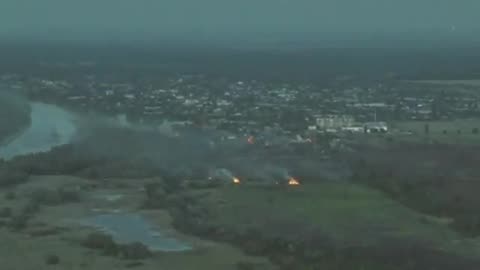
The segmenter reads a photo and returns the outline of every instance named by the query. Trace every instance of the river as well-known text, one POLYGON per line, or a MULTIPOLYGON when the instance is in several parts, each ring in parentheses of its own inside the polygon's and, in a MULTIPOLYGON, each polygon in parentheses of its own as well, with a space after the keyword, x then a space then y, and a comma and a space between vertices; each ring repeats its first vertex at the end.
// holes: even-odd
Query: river
POLYGON ((9 141, 6 145, 0 146, 0 158, 8 160, 17 156, 48 151, 54 147, 65 144, 70 142, 76 132, 76 128, 74 122, 73 115, 60 107, 43 103, 33 102, 31 105, 31 125, 27 128, 14 139, 9 141))

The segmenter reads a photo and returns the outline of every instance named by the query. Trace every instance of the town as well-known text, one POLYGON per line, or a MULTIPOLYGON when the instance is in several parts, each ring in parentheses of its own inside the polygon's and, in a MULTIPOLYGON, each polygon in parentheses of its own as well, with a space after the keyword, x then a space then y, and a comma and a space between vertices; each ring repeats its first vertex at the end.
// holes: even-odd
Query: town
MULTIPOLYGON (((117 116, 132 122, 139 123, 160 124, 166 120, 181 126, 189 125, 230 132, 224 139, 240 137, 262 139, 266 144, 270 143, 265 137, 272 132, 291 141, 310 143, 320 134, 385 133, 400 133, 405 134, 413 131, 394 123, 412 122, 447 121, 472 118, 480 115, 480 98, 475 92, 476 86, 462 83, 452 84, 386 79, 366 83, 343 77, 335 78, 328 86, 302 82, 295 83, 273 82, 255 80, 239 81, 224 77, 212 78, 205 75, 183 75, 139 78, 130 81, 117 78, 113 79, 87 74, 71 79, 58 80, 33 76, 13 74, 5 74, 0 77, 0 83, 4 88, 24 93, 31 99, 60 104, 76 111, 87 112, 99 112, 112 116, 117 116)), ((473 126, 468 132, 479 129, 473 126)))

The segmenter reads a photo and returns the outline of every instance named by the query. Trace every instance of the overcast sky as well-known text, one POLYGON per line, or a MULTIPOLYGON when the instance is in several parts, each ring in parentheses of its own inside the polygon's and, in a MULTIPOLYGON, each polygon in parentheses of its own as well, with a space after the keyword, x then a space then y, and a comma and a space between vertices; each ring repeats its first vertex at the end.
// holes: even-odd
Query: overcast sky
POLYGON ((392 33, 418 32, 442 34, 472 32, 480 30, 480 0, 289 0, 0 0, 0 38, 19 36, 25 37, 62 38, 77 38, 81 39, 109 37, 136 38, 155 38, 174 35, 184 37, 200 35, 219 38, 234 35, 247 36, 254 33, 268 33, 273 36, 286 37, 301 33, 308 33, 305 35, 332 33, 392 33))

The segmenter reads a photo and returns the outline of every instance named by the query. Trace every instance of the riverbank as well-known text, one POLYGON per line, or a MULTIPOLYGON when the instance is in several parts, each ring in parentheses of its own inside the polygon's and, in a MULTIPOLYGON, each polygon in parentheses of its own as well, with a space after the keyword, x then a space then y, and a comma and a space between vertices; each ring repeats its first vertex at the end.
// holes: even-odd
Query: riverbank
POLYGON ((68 143, 73 137, 76 132, 76 128, 74 122, 73 115, 59 107, 52 105, 41 103, 33 103, 29 104, 30 109, 29 125, 21 130, 16 132, 16 136, 11 138, 0 147, 0 158, 10 159, 16 156, 47 151, 56 146, 68 143))
POLYGON ((6 93, 0 91, 0 147, 8 144, 14 140, 19 136, 30 126, 31 122, 31 108, 29 103, 25 100, 6 93))

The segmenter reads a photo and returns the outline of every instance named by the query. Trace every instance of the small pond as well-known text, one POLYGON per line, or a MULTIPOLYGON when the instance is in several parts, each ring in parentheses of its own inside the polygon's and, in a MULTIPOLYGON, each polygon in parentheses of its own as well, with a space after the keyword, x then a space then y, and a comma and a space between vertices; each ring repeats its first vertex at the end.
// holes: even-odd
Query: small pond
POLYGON ((147 246, 153 251, 175 252, 192 250, 191 246, 174 238, 166 236, 159 232, 152 229, 147 220, 146 220, 141 216, 136 214, 122 213, 117 214, 103 214, 94 216, 83 221, 84 225, 95 227, 112 236, 116 242, 121 243, 141 242, 147 246))

